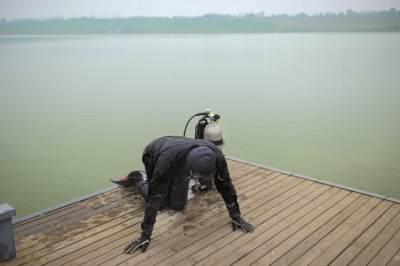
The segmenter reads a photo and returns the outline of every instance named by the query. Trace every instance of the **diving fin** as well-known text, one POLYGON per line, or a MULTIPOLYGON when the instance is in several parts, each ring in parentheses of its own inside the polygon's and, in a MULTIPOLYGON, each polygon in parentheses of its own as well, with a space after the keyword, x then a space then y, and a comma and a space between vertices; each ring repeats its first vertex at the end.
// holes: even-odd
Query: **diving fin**
POLYGON ((123 176, 115 180, 109 180, 112 182, 119 185, 128 186, 134 185, 135 181, 142 179, 143 180, 147 180, 147 176, 145 172, 141 171, 134 171, 129 174, 130 175, 124 176, 123 176))

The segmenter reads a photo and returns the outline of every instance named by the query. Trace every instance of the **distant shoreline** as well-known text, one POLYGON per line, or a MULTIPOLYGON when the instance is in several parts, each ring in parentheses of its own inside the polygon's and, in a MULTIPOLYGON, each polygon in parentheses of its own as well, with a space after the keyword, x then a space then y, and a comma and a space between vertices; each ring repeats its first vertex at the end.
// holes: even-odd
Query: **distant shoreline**
POLYGON ((86 18, 71 19, 67 20, 62 19, 36 20, 31 19, 10 21, 0 20, 0 35, 32 35, 43 34, 47 35, 56 34, 191 34, 236 33, 268 33, 313 32, 400 32, 400 16, 327 16, 303 17, 299 16, 293 17, 239 17, 216 15, 210 15, 201 17, 186 17, 164 18, 142 17, 106 19, 86 18))

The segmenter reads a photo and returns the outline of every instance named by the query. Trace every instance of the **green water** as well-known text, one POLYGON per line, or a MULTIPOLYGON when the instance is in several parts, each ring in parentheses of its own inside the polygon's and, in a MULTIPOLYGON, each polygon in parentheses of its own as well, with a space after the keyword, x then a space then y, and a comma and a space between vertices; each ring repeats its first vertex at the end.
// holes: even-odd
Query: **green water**
MULTIPOLYGON (((0 204, 7 203, 16 208, 18 218, 113 185, 108 180, 127 174, 131 170, 142 169, 141 154, 144 147, 155 138, 166 135, 182 135, 186 122, 193 114, 209 108, 220 114, 225 142, 224 153, 242 159, 400 199, 400 49, 400 33, 327 34, 287 34, 81 36, 0 36, 0 204)), ((195 122, 191 122, 186 136, 193 136, 195 122)))

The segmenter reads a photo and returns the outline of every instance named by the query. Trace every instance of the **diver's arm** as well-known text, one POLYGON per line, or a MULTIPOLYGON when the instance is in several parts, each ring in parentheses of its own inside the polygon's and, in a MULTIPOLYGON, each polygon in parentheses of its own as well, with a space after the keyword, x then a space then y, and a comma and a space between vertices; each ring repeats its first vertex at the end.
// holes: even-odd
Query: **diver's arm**
POLYGON ((132 242, 126 246, 124 252, 127 253, 131 253, 135 251, 138 247, 142 247, 142 252, 145 252, 150 242, 150 240, 156 219, 157 213, 162 202, 165 197, 167 196, 170 179, 168 178, 172 175, 159 175, 157 170, 156 171, 149 185, 149 190, 148 195, 145 202, 145 207, 144 216, 143 220, 141 224, 142 233, 140 238, 132 242))
POLYGON ((224 167, 218 171, 214 177, 214 182, 225 203, 229 213, 229 215, 232 220, 232 227, 235 232, 238 226, 243 229, 245 233, 255 231, 252 225, 244 221, 241 217, 240 209, 237 200, 237 196, 236 191, 232 183, 229 172, 228 168, 224 167))

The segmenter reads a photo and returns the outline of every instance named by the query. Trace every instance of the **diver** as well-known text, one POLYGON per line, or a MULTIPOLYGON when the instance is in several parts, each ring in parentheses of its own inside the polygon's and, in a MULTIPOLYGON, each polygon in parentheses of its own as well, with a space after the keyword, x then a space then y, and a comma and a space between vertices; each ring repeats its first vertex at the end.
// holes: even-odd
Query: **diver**
POLYGON ((133 171, 128 176, 121 178, 114 183, 125 184, 132 184, 137 188, 140 194, 145 200, 145 211, 143 220, 141 224, 142 232, 140 238, 127 245, 124 250, 125 253, 133 253, 137 248, 141 247, 144 253, 149 245, 158 210, 166 208, 179 211, 184 209, 188 201, 187 198, 190 179, 198 180, 213 179, 218 192, 220 193, 226 205, 229 215, 232 220, 233 231, 236 231, 237 227, 242 228, 245 233, 254 231, 253 226, 242 219, 238 204, 236 191, 232 183, 225 158, 221 151, 210 141, 202 139, 193 139, 182 137, 167 136, 156 139, 146 146, 143 152, 142 159, 145 169, 146 180, 140 171, 133 171))

